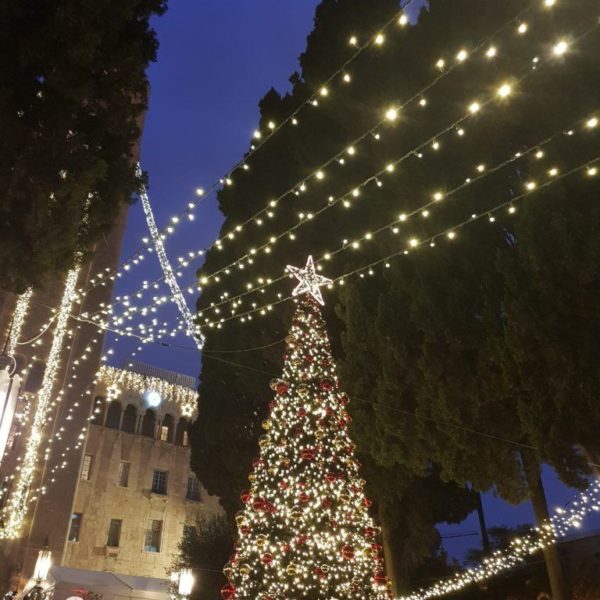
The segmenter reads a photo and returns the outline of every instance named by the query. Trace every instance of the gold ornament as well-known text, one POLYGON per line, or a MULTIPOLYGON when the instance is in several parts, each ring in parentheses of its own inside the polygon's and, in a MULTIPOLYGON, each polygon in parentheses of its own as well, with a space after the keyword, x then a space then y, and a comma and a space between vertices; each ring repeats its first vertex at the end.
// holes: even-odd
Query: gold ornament
POLYGON ((287 575, 291 577, 297 575, 298 573, 298 566, 293 563, 291 563, 287 566, 286 571, 287 575))
POLYGON ((268 419, 267 419, 262 422, 262 427, 264 430, 268 430, 271 429, 272 424, 270 420, 268 419))
POLYGON ((265 434, 259 438, 259 447, 262 449, 269 447, 271 444, 271 439, 269 435, 265 434))

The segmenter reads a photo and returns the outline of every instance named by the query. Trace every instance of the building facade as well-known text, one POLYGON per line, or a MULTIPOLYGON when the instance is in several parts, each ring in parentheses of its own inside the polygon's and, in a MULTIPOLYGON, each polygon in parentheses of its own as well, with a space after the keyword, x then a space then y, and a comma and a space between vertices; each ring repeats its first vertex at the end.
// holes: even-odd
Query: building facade
POLYGON ((61 562, 63 566, 93 571, 107 571, 140 577, 167 578, 185 527, 193 527, 199 518, 208 518, 221 512, 217 498, 208 495, 189 467, 188 427, 196 415, 194 378, 136 363, 126 371, 103 366, 95 396, 96 404, 93 422, 90 426, 82 456, 68 531, 64 531, 64 544, 61 562))

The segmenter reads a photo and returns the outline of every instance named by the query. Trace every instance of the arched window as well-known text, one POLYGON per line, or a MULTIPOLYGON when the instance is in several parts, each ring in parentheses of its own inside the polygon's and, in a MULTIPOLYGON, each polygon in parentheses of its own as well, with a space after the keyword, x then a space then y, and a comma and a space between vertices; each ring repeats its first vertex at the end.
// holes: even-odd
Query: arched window
POLYGON ((160 440, 164 442, 172 443, 174 435, 174 420, 172 415, 166 414, 162 421, 160 435, 160 440))
POLYGON ((129 404, 126 408, 124 415, 121 429, 125 432, 131 433, 135 433, 136 424, 137 420, 137 411, 135 406, 129 404))
POLYGON ((147 437, 154 438, 155 436, 155 425, 156 419, 154 411, 148 409, 145 414, 143 418, 142 425, 142 429, 141 434, 147 437))
POLYGON ((115 429, 119 429, 119 426, 122 409, 121 403, 114 400, 109 403, 106 419, 106 427, 115 429))
POLYGON ((102 425, 104 416, 106 409, 106 402, 104 397, 98 396, 94 400, 94 405, 91 422, 97 425, 102 425))
POLYGON ((177 425, 175 437, 175 444, 182 446, 188 444, 184 444, 184 439, 187 438, 188 423, 185 418, 181 418, 177 425))

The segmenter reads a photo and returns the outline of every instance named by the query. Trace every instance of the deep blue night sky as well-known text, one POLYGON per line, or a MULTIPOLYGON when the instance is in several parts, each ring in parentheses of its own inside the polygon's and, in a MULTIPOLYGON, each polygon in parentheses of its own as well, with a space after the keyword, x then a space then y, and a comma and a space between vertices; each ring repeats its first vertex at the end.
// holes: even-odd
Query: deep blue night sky
MULTIPOLYGON (((142 165, 149 173, 151 199, 159 227, 165 224, 171 215, 181 212, 193 197, 196 187, 208 187, 240 159, 258 122, 258 101, 273 85, 279 92, 288 89, 288 78, 296 69, 312 25, 317 0, 171 0, 168 13, 153 23, 160 41, 158 61, 150 67, 151 98, 142 142, 142 165)), ((173 259, 184 251, 207 247, 217 235, 222 220, 213 196, 199 204, 194 222, 181 225, 180 232, 167 242, 167 250, 173 259)), ((163 347, 148 347, 136 358, 145 362, 197 376, 200 367, 198 351, 163 347)), ((489 525, 532 522, 532 514, 528 504, 513 508, 489 494, 483 499, 489 525)), ((152 280, 160 274, 156 257, 148 254, 143 266, 133 268, 124 280, 118 281, 117 294, 127 293, 136 289, 144 279, 152 280)), ((141 207, 138 203, 131 208, 123 255, 128 256, 140 245, 142 237, 147 234, 141 207)), ((564 487, 548 472, 545 477, 550 507, 563 506, 576 492, 564 487)), ((478 545, 480 539, 476 535, 445 542, 450 554, 460 558, 465 548, 478 545)), ((443 535, 478 531, 476 516, 472 516, 459 526, 440 526, 443 535)), ((119 366, 134 348, 134 343, 126 341, 117 347, 112 362, 119 366)), ((173 322, 176 314, 172 307, 164 307, 156 318, 173 322)), ((184 283, 193 284, 194 269, 188 269, 184 283)), ((188 339, 178 337, 176 343, 189 347, 194 346, 188 339)), ((600 518, 588 521, 590 527, 600 527, 600 518)), ((185 294, 192 308, 196 297, 185 294)), ((159 294, 167 294, 165 287, 159 294)))

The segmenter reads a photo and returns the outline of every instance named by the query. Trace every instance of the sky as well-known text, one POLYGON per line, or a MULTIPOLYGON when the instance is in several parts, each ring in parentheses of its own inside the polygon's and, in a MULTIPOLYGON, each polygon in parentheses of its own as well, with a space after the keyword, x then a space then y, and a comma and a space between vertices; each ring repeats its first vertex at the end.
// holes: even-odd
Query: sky
MULTIPOLYGON (((289 89, 289 77, 297 69, 298 61, 312 27, 314 12, 319 0, 171 0, 168 12, 153 22, 160 44, 157 61, 148 70, 151 92, 141 148, 141 164, 149 174, 149 194, 159 228, 165 225, 173 214, 181 213, 198 187, 208 188, 234 165, 247 149, 259 117, 258 102, 272 86, 281 92, 289 89)), ((209 246, 218 233, 222 219, 212 196, 199 204, 194 222, 182 224, 177 234, 167 241, 167 251, 171 257, 209 246)), ((172 341, 185 348, 150 346, 134 357, 143 362, 197 376, 200 369, 199 354, 191 341, 180 336, 172 341)), ((487 493, 483 499, 488 525, 531 523, 533 519, 529 503, 513 507, 487 493)), ((445 546, 451 556, 461 558, 466 549, 479 544, 477 516, 473 515, 457 526, 440 525, 442 536, 468 535, 445 540, 445 546)), ((147 255, 142 266, 133 267, 125 279, 118 281, 116 294, 132 293, 144 279, 152 280, 161 274, 155 255, 147 255)), ((122 258, 132 255, 147 232, 140 203, 131 207, 122 258)), ((559 483, 550 469, 545 469, 544 478, 550 507, 563 506, 577 493, 559 483)), ((127 340, 117 345, 109 340, 108 345, 116 350, 111 362, 121 366, 137 345, 127 340)), ((164 307, 158 315, 159 320, 172 320, 177 316, 173 307, 164 307)), ((586 530, 600 529, 600 518, 586 522, 586 530)), ((185 284, 191 286, 195 269, 188 269, 185 284)), ((192 310, 196 295, 186 295, 192 310)))

